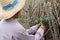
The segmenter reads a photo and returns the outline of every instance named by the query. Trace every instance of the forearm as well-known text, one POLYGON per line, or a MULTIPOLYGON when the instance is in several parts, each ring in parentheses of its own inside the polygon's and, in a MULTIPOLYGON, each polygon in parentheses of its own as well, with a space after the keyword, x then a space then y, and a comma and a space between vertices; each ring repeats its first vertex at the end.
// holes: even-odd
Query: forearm
POLYGON ((35 26, 33 26, 30 28, 26 30, 29 34, 33 34, 37 32, 38 28, 36 24, 35 26))
POLYGON ((45 31, 41 28, 40 27, 35 35, 35 40, 40 40, 43 36, 44 32, 45 31))
POLYGON ((41 28, 39 28, 35 35, 31 35, 29 36, 33 39, 31 40, 38 40, 42 39, 44 32, 45 31, 41 28))

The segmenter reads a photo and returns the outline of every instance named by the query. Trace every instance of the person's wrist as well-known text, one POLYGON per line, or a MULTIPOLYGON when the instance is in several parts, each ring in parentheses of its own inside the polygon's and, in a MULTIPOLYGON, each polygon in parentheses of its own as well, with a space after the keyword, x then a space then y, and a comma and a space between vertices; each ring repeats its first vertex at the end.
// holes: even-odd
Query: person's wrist
POLYGON ((37 24, 37 28, 41 27, 40 26, 40 24, 37 24))
POLYGON ((42 23, 40 27, 41 28, 44 30, 45 30, 45 27, 42 23))
POLYGON ((39 27, 42 28, 44 30, 46 29, 43 27, 39 27))

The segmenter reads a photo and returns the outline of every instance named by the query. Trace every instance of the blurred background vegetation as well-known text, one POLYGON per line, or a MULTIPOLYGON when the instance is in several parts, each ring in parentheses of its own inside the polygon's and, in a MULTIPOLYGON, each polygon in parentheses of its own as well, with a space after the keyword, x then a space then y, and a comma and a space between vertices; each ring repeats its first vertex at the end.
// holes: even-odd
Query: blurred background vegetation
POLYGON ((50 21, 47 23, 48 27, 48 28, 44 35, 45 39, 46 40, 60 40, 60 0, 27 0, 26 3, 26 4, 23 9, 21 13, 20 18, 18 19, 21 24, 26 28, 28 28, 34 25, 33 21, 38 18, 40 17, 44 17, 42 16, 46 15, 51 17, 51 21, 50 21))

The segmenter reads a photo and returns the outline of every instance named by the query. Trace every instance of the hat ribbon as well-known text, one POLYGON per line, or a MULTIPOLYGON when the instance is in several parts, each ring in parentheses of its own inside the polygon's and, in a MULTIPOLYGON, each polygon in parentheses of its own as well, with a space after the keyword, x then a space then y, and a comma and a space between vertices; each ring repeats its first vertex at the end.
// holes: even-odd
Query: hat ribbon
POLYGON ((3 10, 8 10, 9 8, 13 8, 18 2, 18 0, 13 0, 15 1, 11 4, 9 4, 5 6, 3 6, 3 10))

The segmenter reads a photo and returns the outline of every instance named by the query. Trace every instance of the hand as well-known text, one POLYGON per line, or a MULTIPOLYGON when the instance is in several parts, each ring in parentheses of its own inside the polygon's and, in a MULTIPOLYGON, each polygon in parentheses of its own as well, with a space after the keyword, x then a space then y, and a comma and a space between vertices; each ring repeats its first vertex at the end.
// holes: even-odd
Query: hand
POLYGON ((40 28, 41 24, 36 24, 37 27, 40 28))
POLYGON ((45 30, 45 27, 42 23, 41 26, 38 28, 43 28, 41 29, 45 30))

